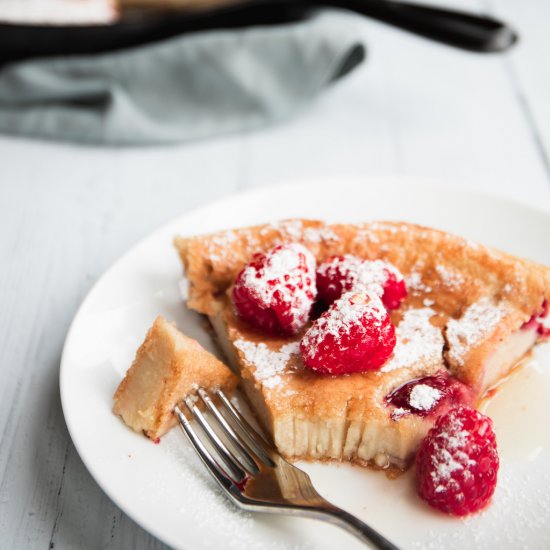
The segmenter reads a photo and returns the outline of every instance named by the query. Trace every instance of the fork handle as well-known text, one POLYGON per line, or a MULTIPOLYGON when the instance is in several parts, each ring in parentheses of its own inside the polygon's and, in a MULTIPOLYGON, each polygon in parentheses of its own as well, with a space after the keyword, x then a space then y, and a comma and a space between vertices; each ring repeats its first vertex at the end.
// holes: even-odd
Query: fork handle
POLYGON ((399 550, 398 547, 368 525, 343 509, 330 505, 312 508, 306 511, 304 515, 322 517, 331 523, 344 529, 371 547, 381 550, 399 550), (313 512, 311 515, 307 512, 313 512))

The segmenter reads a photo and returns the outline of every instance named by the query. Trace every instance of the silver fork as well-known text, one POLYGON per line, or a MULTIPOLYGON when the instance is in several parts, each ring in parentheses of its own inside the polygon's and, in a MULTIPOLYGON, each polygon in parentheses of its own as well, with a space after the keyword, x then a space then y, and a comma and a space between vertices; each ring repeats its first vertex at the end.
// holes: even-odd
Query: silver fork
POLYGON ((174 410, 185 435, 209 471, 230 499, 239 507, 248 511, 284 514, 325 520, 343 528, 372 547, 387 550, 397 550, 396 546, 359 519, 327 501, 317 493, 308 475, 282 458, 271 444, 250 425, 221 390, 214 391, 222 407, 218 407, 205 389, 199 388, 197 394, 213 417, 211 422, 197 405, 197 396, 187 396, 182 402, 199 425, 209 445, 205 444, 179 405, 174 410))

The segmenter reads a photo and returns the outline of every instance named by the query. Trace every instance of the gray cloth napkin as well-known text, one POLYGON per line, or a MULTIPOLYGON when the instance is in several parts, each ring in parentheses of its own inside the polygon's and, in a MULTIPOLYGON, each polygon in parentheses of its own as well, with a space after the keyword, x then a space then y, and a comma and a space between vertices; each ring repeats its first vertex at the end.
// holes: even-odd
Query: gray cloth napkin
POLYGON ((308 103, 330 83, 355 67, 365 57, 360 26, 350 17, 328 12, 301 22, 277 26, 197 33, 111 54, 36 60, 10 65, 0 71, 0 132, 21 135, 91 143, 127 145, 175 142, 203 138, 257 127, 286 117, 308 103))

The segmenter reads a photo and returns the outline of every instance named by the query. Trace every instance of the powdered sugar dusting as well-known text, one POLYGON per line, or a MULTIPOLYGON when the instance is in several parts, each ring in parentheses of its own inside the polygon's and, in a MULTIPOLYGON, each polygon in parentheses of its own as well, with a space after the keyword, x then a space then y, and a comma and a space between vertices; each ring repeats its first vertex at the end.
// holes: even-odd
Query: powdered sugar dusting
POLYGON ((300 353, 299 342, 292 342, 284 345, 278 350, 272 350, 264 343, 256 343, 241 339, 234 341, 235 347, 244 354, 244 357, 247 362, 255 367, 254 376, 263 386, 271 389, 276 387, 281 381, 281 376, 285 371, 292 355, 297 355, 300 353))
MULTIPOLYGON (((291 530, 281 530, 280 536, 268 538, 265 534, 265 529, 262 525, 258 526, 257 516, 242 510, 232 504, 201 462, 195 451, 182 436, 179 430, 173 430, 162 438, 162 444, 155 448, 159 456, 145 472, 139 469, 140 481, 137 487, 135 499, 160 512, 171 508, 174 513, 171 518, 185 529, 192 531, 188 536, 202 542, 191 547, 211 550, 222 547, 226 550, 285 550, 313 550, 318 547, 310 541, 297 539, 291 530)), ((128 458, 128 468, 135 469, 134 458, 128 458)), ((243 414, 253 421, 247 407, 243 414)), ((190 543, 187 537, 185 542, 190 543)))
POLYGON ((362 242, 367 241, 374 243, 379 243, 380 241, 378 234, 369 227, 363 227, 365 226, 359 228, 354 239, 358 242, 362 242))
POLYGON ((449 347, 449 358, 458 364, 463 364, 464 360, 470 349, 492 332, 496 327, 507 312, 504 306, 492 303, 487 297, 483 297, 477 302, 469 306, 461 318, 456 320, 452 318, 447 324, 446 335, 449 347))
POLYGON ((465 448, 470 433, 464 429, 462 420, 459 415, 454 415, 452 424, 447 431, 442 431, 435 436, 437 444, 434 448, 433 461, 436 468, 430 473, 436 487, 435 492, 443 492, 447 489, 452 473, 459 470, 463 470, 467 466, 476 463, 469 458, 468 455, 460 450, 465 448))
POLYGON ((352 255, 345 255, 342 257, 336 257, 329 261, 324 263, 319 269, 319 273, 324 276, 330 278, 336 273, 344 277, 342 284, 342 288, 349 290, 360 291, 370 290, 382 296, 384 291, 384 287, 388 278, 388 274, 392 274, 397 281, 402 281, 403 277, 399 270, 390 263, 380 260, 364 260, 352 255))
POLYGON ((432 288, 423 282, 421 274, 415 271, 414 271, 405 277, 405 281, 407 288, 412 291, 424 293, 428 293, 432 292, 432 288))
POLYGON ((377 221, 375 222, 371 222, 365 226, 365 230, 384 231, 394 234, 398 233, 399 231, 406 232, 409 230, 409 226, 405 224, 398 224, 390 222, 381 222, 377 221))
POLYGON ((285 220, 271 224, 266 228, 278 230, 285 239, 296 241, 301 240, 312 243, 319 243, 325 241, 337 241, 339 238, 330 226, 324 225, 317 227, 304 227, 302 220, 296 219, 285 220))
POLYGON ((316 292, 315 277, 316 261, 312 253, 305 247, 298 243, 291 243, 276 248, 266 255, 265 263, 259 270, 253 261, 246 266, 239 277, 242 284, 247 288, 262 307, 269 308, 276 302, 284 302, 291 307, 294 329, 299 329, 307 320, 316 292))
POLYGON ((215 262, 223 260, 227 253, 227 251, 231 249, 230 245, 238 239, 238 235, 236 231, 232 230, 225 230, 227 231, 220 232, 211 236, 206 242, 208 249, 208 255, 211 260, 215 262))
POLYGON ((480 513, 467 517, 459 522, 453 521, 432 523, 433 529, 418 530, 411 538, 409 546, 412 550, 431 550, 472 548, 533 549, 541 550, 550 548, 550 531, 548 527, 548 517, 550 517, 550 493, 548 489, 550 482, 550 475, 528 462, 524 464, 508 463, 502 458, 498 483, 491 505, 480 513))
POLYGON ((452 270, 443 265, 437 265, 435 269, 438 274, 441 278, 444 284, 451 289, 456 289, 464 284, 464 280, 463 276, 460 272, 452 270))
POLYGON ((409 403, 414 409, 428 411, 434 408, 439 401, 442 395, 441 391, 435 388, 425 384, 419 384, 414 386, 409 397, 409 403))
POLYGON ((370 323, 380 327, 388 314, 378 295, 372 292, 357 293, 351 292, 345 294, 331 306, 331 308, 316 321, 304 336, 303 343, 309 354, 314 355, 318 347, 328 334, 332 335, 338 343, 343 336, 349 334, 351 329, 358 326, 363 318, 367 316, 370 323))
POLYGON ((304 239, 309 242, 313 242, 316 243, 324 241, 337 241, 339 238, 337 234, 329 227, 317 228, 309 227, 304 230, 304 239))
POLYGON ((408 309, 396 329, 396 346, 393 354, 389 361, 382 367, 381 372, 389 372, 397 369, 414 365, 420 362, 442 362, 442 355, 444 340, 440 329, 434 326, 429 321, 435 313, 432 308, 408 309))
POLYGON ((253 291, 255 297, 261 302, 264 307, 268 307, 272 302, 274 293, 280 291, 290 293, 285 285, 277 285, 269 284, 275 281, 283 280, 289 276, 293 276, 300 269, 300 254, 305 255, 307 266, 311 271, 315 271, 315 261, 310 251, 301 245, 296 243, 292 243, 278 250, 268 256, 265 266, 262 270, 258 271, 254 266, 249 264, 243 271, 242 280, 247 287, 253 291))
POLYGON ((392 420, 397 420, 402 417, 405 416, 409 415, 411 411, 407 409, 403 408, 397 408, 392 411, 391 416, 392 420))

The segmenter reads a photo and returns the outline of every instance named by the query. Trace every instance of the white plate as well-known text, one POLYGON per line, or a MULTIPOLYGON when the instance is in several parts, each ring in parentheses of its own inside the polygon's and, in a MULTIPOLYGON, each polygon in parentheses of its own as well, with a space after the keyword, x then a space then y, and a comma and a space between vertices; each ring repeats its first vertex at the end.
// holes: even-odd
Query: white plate
MULTIPOLYGON (((166 543, 177 548, 300 549, 362 548, 358 542, 338 529, 315 521, 241 513, 224 499, 178 431, 173 429, 158 446, 129 430, 110 412, 112 396, 146 330, 159 313, 176 322, 179 328, 213 349, 198 317, 183 307, 177 290, 182 271, 171 241, 175 234, 189 235, 296 216, 350 222, 377 219, 404 220, 441 228, 550 265, 550 247, 546 246, 550 228, 549 214, 499 198, 389 177, 359 180, 335 180, 264 188, 232 197, 187 214, 160 229, 132 249, 103 276, 84 301, 67 336, 61 364, 60 382, 63 410, 73 442, 91 474, 113 501, 138 523, 166 543)), ((347 465, 303 464, 322 495, 368 522, 403 548, 550 548, 550 482, 549 411, 544 406, 550 394, 548 349, 539 347, 536 359, 498 394, 489 411, 495 421, 501 448, 501 470, 499 484, 492 506, 484 513, 461 522, 432 511, 415 497, 412 472, 392 482, 382 474, 347 465)))

